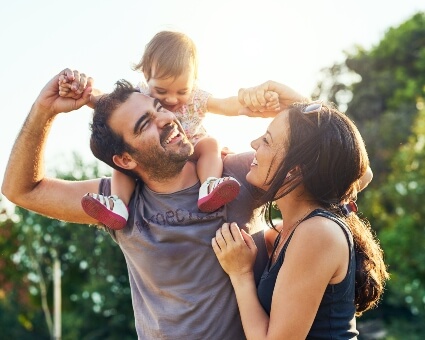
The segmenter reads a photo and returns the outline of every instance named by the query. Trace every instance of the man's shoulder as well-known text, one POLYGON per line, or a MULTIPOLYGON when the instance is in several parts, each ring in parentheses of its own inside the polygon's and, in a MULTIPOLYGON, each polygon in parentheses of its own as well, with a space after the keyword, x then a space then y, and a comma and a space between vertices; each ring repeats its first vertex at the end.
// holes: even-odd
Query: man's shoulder
POLYGON ((236 178, 243 186, 248 187, 252 187, 246 180, 246 176, 250 169, 251 164, 254 157, 254 152, 243 152, 245 153, 229 154, 223 159, 223 176, 230 176, 236 178))
POLYGON ((249 169, 251 164, 254 157, 254 152, 248 151, 250 152, 247 152, 231 154, 226 155, 223 160, 223 164, 225 169, 236 169, 240 168, 248 170, 249 169))

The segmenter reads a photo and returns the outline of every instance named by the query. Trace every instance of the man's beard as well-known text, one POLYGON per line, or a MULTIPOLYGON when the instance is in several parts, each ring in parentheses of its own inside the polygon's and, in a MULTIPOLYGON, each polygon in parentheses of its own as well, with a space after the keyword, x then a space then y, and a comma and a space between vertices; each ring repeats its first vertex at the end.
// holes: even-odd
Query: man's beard
POLYGON ((190 155, 193 153, 193 145, 185 139, 181 141, 181 145, 178 151, 169 151, 159 146, 154 146, 149 149, 151 150, 142 151, 134 150, 132 156, 134 159, 143 169, 144 174, 148 176, 149 179, 160 182, 174 177, 180 173, 188 160, 190 155))

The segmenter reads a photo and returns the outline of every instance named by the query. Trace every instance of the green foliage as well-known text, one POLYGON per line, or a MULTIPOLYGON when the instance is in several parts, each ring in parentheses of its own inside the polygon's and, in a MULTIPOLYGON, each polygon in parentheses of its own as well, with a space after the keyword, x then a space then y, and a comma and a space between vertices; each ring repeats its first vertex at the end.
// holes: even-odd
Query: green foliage
MULTIPOLYGON (((117 245, 105 231, 84 225, 71 224, 51 219, 17 207, 11 216, 3 212, 4 216, 0 225, 0 244, 2 251, 2 272, 5 273, 0 292, 0 329, 8 329, 11 339, 50 339, 48 323, 53 304, 52 264, 55 258, 60 259, 62 275, 62 339, 135 339, 134 319, 126 264, 122 253, 117 245), (43 309, 43 298, 49 310, 43 309)), ((74 155, 74 166, 72 172, 58 174, 62 178, 78 180, 101 175, 97 164, 83 166, 82 160, 74 155)))
POLYGON ((391 275, 383 300, 378 309, 367 313, 360 320, 366 320, 370 317, 387 321, 387 339, 422 339, 425 329, 425 239, 424 235, 425 201, 425 114, 424 108, 425 86, 425 13, 418 13, 397 27, 390 28, 380 42, 369 51, 357 47, 349 54, 344 62, 323 70, 323 80, 318 85, 313 97, 325 97, 334 102, 354 120, 365 140, 374 174, 374 179, 371 184, 359 197, 359 209, 377 232, 385 253, 385 259, 391 275))
POLYGON ((399 149, 392 162, 392 171, 386 182, 375 195, 373 204, 380 210, 376 216, 376 222, 380 230, 380 239, 386 253, 386 259, 392 274, 388 287, 388 303, 395 306, 408 308, 413 315, 419 315, 425 319, 425 253, 422 249, 425 249, 425 227, 423 220, 425 213, 425 168, 419 165, 425 164, 425 110, 421 110, 418 114, 413 126, 413 133, 408 139, 407 143, 399 149))
POLYGON ((425 13, 418 13, 398 27, 389 29, 379 44, 369 51, 356 47, 355 51, 348 55, 344 63, 335 65, 323 71, 323 78, 314 94, 316 96, 325 96, 347 112, 357 124, 365 140, 376 179, 372 185, 379 185, 390 170, 390 163, 394 153, 400 145, 404 144, 411 132, 411 126, 417 111, 416 103, 424 97, 425 91, 425 13))
POLYGON ((387 336, 384 338, 387 340, 423 340, 425 332, 425 326, 423 322, 421 324, 421 320, 417 318, 411 318, 407 320, 403 318, 399 319, 393 319, 386 327, 387 336))

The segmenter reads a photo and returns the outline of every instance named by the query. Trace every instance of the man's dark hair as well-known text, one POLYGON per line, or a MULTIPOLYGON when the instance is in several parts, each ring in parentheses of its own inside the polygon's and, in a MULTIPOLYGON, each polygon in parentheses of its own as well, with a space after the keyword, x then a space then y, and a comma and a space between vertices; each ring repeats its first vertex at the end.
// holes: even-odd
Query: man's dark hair
POLYGON ((134 151, 129 145, 124 142, 123 137, 115 133, 109 126, 109 120, 113 112, 128 99, 131 94, 139 91, 132 84, 125 80, 120 80, 116 82, 114 90, 110 94, 106 94, 101 97, 96 104, 93 114, 93 119, 90 125, 91 132, 90 145, 91 150, 94 156, 113 168, 126 174, 132 177, 138 177, 131 171, 118 167, 113 161, 113 155, 121 155, 125 152, 131 153, 134 151))

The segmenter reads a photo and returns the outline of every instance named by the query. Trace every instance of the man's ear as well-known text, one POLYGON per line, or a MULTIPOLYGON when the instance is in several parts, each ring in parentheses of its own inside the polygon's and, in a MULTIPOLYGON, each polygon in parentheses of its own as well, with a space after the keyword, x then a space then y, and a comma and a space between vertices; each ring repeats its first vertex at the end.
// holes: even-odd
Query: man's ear
POLYGON ((137 165, 137 164, 129 154, 125 152, 123 155, 114 155, 113 158, 112 157, 114 163, 118 166, 124 169, 130 170, 134 169, 137 165))

